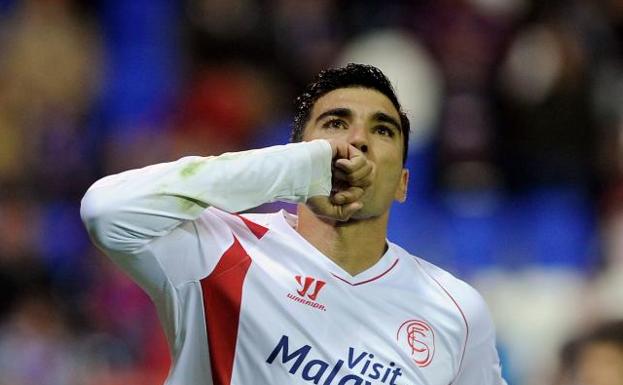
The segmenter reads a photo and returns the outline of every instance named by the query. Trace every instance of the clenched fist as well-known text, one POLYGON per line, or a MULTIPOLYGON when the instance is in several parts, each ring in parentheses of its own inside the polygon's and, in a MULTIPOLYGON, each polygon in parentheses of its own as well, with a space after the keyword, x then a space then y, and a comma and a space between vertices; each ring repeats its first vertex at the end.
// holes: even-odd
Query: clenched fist
POLYGON ((345 141, 334 139, 328 139, 333 152, 332 171, 332 190, 330 196, 317 196, 309 198, 306 203, 309 208, 317 215, 341 221, 347 221, 354 214, 364 206, 361 200, 366 189, 372 182, 375 170, 374 165, 361 150, 345 141))

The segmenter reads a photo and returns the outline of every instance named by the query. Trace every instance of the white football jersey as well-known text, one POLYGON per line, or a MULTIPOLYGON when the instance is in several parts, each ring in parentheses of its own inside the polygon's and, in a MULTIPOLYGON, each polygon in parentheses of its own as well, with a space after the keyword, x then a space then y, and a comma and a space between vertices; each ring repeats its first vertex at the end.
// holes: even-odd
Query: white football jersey
POLYGON ((312 195, 329 195, 331 179, 331 150, 327 141, 319 140, 213 157, 187 157, 171 163, 156 165, 103 178, 90 188, 82 202, 82 217, 95 242, 148 293, 156 306, 170 347, 173 361, 166 385, 449 385, 475 385, 504 384, 495 347, 494 329, 484 301, 472 287, 388 241, 387 251, 373 267, 352 277, 295 231, 296 216, 283 211, 271 214, 231 214, 273 200, 302 202, 312 195))

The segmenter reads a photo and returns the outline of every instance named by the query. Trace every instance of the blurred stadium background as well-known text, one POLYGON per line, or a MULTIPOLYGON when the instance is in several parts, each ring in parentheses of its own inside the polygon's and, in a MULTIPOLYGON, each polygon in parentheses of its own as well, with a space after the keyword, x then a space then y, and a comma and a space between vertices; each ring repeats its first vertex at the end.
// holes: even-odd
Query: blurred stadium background
POLYGON ((390 239, 474 284, 487 299, 497 324, 499 347, 509 385, 556 384, 559 348, 567 339, 604 320, 623 318, 623 0, 440 0, 398 1, 346 0, 132 0, 84 1, 62 0, 0 0, 0 385, 73 385, 160 384, 165 379, 169 361, 166 344, 149 299, 90 244, 79 219, 79 200, 88 186, 103 175, 191 154, 207 155, 287 142, 293 96, 322 68, 352 61, 378 65, 391 77, 415 125, 409 163, 411 176, 409 201, 393 212, 390 239))

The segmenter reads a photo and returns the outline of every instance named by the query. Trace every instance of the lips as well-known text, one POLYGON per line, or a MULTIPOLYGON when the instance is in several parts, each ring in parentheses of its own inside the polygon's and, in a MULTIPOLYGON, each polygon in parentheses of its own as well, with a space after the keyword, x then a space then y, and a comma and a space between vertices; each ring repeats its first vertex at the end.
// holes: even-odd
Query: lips
POLYGON ((350 186, 347 182, 339 180, 334 180, 332 181, 332 185, 331 194, 332 196, 339 192, 347 190, 350 186))

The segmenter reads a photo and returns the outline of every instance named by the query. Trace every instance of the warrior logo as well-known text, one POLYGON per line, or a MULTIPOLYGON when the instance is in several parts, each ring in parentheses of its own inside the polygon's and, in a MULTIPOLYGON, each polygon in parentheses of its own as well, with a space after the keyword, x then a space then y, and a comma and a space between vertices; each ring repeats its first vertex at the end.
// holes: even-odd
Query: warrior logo
POLYGON ((305 277, 304 282, 302 276, 296 274, 295 278, 297 282, 301 287, 301 289, 298 289, 297 292, 301 297, 305 297, 306 293, 309 300, 315 301, 320 291, 324 286, 326 282, 319 280, 317 280, 312 277, 305 277), (315 285, 313 290, 310 294, 309 290, 315 281, 315 285))
POLYGON ((317 302, 317 298, 322 288, 326 285, 326 281, 319 280, 309 276, 303 277, 300 275, 296 275, 295 278, 299 288, 296 290, 296 294, 292 293, 288 293, 287 296, 290 300, 303 304, 322 311, 326 311, 325 305, 317 302))
POLYGON ((435 345, 433 329, 424 321, 416 320, 410 320, 403 323, 400 327, 397 333, 397 341, 404 347, 408 349, 415 364, 420 367, 425 367, 430 364, 434 356, 435 345))

